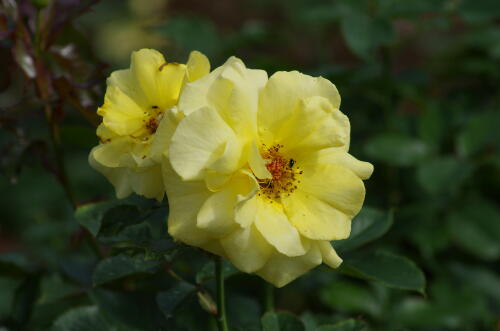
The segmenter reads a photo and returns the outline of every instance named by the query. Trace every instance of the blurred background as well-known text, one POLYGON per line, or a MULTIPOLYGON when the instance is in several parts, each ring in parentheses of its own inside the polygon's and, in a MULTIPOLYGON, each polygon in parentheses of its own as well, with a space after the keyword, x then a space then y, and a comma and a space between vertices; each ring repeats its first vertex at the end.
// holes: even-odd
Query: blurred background
MULTIPOLYGON (((54 320, 66 310, 86 302, 70 272, 89 265, 82 262, 92 251, 74 217, 72 205, 114 198, 113 189, 102 176, 88 167, 87 154, 98 142, 95 134, 96 110, 103 100, 106 78, 113 70, 129 67, 130 52, 146 47, 160 49, 168 61, 185 62, 190 50, 200 50, 210 58, 213 69, 233 55, 240 57, 248 67, 268 70, 269 75, 278 70, 295 70, 332 80, 342 95, 341 110, 350 118, 352 129, 352 155, 375 164, 375 173, 367 183, 366 205, 394 213, 393 226, 374 245, 411 258, 423 271, 427 279, 426 294, 389 288, 378 282, 361 281, 319 268, 276 293, 276 307, 299 315, 309 331, 320 321, 336 320, 339 316, 361 319, 375 330, 500 330, 500 75, 500 2, 496 0, 244 0, 240 1, 162 0, 109 0, 95 1, 3 0, 0 15, 0 211, 0 328, 42 330, 50 328, 54 320), (15 275, 27 271, 36 275, 34 282, 15 275)), ((255 277, 242 275, 232 278, 229 285, 241 307, 232 319, 241 321, 241 330, 255 330, 251 320, 258 319, 263 310, 259 303, 260 284, 255 277)), ((197 330, 196 321, 185 322, 203 310, 186 311, 178 330, 197 330)))

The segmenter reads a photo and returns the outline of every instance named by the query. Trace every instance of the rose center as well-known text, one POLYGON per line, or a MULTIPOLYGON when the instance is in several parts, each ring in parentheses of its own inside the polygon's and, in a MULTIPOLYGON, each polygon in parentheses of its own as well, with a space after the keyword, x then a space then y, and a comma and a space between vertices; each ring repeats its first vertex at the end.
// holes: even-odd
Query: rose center
POLYGON ((153 107, 152 105, 150 111, 146 112, 144 112, 144 115, 146 115, 143 119, 144 126, 146 130, 147 134, 145 135, 147 136, 142 138, 144 139, 144 138, 148 139, 150 135, 152 135, 156 133, 158 127, 161 120, 163 116, 163 111, 159 109, 159 107, 155 105, 153 107))
POLYGON ((282 194, 286 194, 288 196, 296 190, 300 181, 298 177, 302 174, 302 171, 293 158, 285 158, 280 151, 283 145, 277 144, 270 147, 263 145, 262 154, 263 159, 266 160, 266 167, 271 174, 272 178, 268 179, 259 179, 260 190, 259 194, 271 200, 275 200, 281 198, 282 194))

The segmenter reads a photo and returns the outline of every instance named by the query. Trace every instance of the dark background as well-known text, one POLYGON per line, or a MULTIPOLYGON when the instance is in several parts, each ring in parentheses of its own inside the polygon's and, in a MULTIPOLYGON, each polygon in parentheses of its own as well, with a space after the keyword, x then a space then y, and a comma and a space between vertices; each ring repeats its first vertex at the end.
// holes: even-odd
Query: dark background
MULTIPOLYGON (((375 173, 367 183, 366 205, 395 215, 391 230, 364 249, 383 249, 411 258, 427 278, 426 294, 389 288, 380 282, 359 280, 319 268, 276 293, 276 307, 299 315, 310 331, 315 325, 351 317, 379 330, 500 330, 500 209, 498 203, 500 195, 500 3, 496 0, 370 0, 356 1, 260 0, 230 1, 165 0, 143 1, 54 1, 4 1, 0 14, 0 173, 0 324, 12 329, 48 330, 59 316, 71 308, 98 304, 100 310, 113 309, 107 298, 125 306, 129 298, 94 292, 82 279, 95 263, 91 247, 73 214, 71 199, 77 205, 114 198, 112 186, 86 163, 89 150, 98 143, 95 136, 96 108, 102 103, 106 78, 112 70, 129 67, 130 52, 145 47, 160 49, 169 61, 185 62, 190 50, 197 49, 208 55, 214 69, 232 55, 240 57, 249 68, 267 69, 269 75, 278 70, 295 70, 332 80, 342 95, 341 110, 349 116, 352 125, 351 154, 375 165, 375 173)), ((228 280, 233 321, 244 330, 258 330, 263 307, 263 285, 256 276, 238 275, 228 280)), ((158 272, 136 278, 121 280, 127 295, 135 295, 132 302, 148 302, 148 295, 173 284, 158 272)), ((206 330, 209 318, 193 297, 182 304, 171 330, 206 330)), ((149 326, 133 319, 131 311, 105 312, 107 322, 119 320, 117 330, 159 329, 152 321, 149 326)), ((208 258, 188 249, 176 259, 181 273, 190 278, 208 258)), ((166 232, 163 212, 152 221, 160 232, 166 232)), ((153 204, 132 197, 133 204, 153 204)))

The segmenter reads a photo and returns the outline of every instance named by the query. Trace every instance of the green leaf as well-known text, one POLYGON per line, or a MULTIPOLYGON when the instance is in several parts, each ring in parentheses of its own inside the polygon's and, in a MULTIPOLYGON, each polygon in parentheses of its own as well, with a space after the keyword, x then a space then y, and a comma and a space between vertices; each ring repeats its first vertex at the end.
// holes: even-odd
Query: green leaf
POLYGON ((85 307, 80 307, 72 309, 62 315, 54 322, 53 331, 110 331, 117 330, 117 328, 110 325, 108 323, 99 311, 98 306, 87 306, 85 307))
POLYGON ((370 158, 395 166, 410 166, 415 164, 426 156, 428 152, 427 146, 421 141, 404 135, 392 133, 384 133, 372 138, 367 143, 365 147, 365 151, 370 158))
POLYGON ((79 223, 90 231, 94 236, 98 235, 100 231, 115 232, 119 231, 126 225, 136 224, 143 220, 144 217, 141 212, 142 210, 136 205, 118 200, 113 200, 111 201, 107 201, 83 205, 78 207, 75 213, 75 217, 79 223))
POLYGON ((55 301, 59 300, 81 289, 65 281, 61 278, 59 274, 53 274, 42 278, 40 289, 40 297, 38 301, 39 304, 49 303, 55 301))
POLYGON ((107 258, 99 262, 94 271, 93 276, 93 282, 94 286, 100 285, 107 282, 113 281, 126 276, 141 273, 146 273, 153 274, 161 264, 161 261, 149 260, 145 260, 143 253, 134 256, 120 255, 107 258))
POLYGON ((262 326, 263 331, 305 331, 305 327, 301 320, 293 314, 282 312, 274 313, 276 312, 268 312, 263 316, 261 320, 262 326))
POLYGON ((450 266, 451 271, 459 277, 465 283, 469 284, 470 287, 478 291, 484 295, 493 299, 497 305, 500 305, 500 277, 494 272, 486 268, 469 265, 464 265, 460 263, 452 263, 450 266))
MULTIPOLYGON (((202 267, 200 271, 197 272, 196 277, 196 283, 201 284, 207 281, 215 278, 215 269, 213 261, 209 261, 202 267)), ((224 259, 222 269, 224 278, 228 278, 240 272, 230 262, 224 259)))
POLYGON ((333 310, 337 310, 347 312, 362 312, 367 313, 373 316, 376 316, 380 314, 382 308, 379 301, 370 290, 366 288, 366 284, 358 284, 353 282, 341 281, 336 281, 331 283, 320 292, 320 298, 322 302, 333 310))
POLYGON ((14 297, 13 303, 11 309, 11 314, 12 318, 17 325, 22 325, 26 324, 29 320, 35 303, 39 295, 40 279, 40 275, 35 275, 25 279, 16 290, 14 297))
POLYGON ((166 291, 158 293, 156 297, 156 301, 160 310, 164 315, 167 319, 172 317, 175 309, 190 295, 196 290, 196 287, 191 284, 184 282, 178 282, 173 287, 166 291))
POLYGON ((500 8, 496 0, 463 0, 461 3, 460 12, 465 21, 469 23, 477 24, 486 23, 496 18, 500 18, 500 8))
POLYGON ((385 0, 377 2, 378 7, 377 9, 380 15, 388 19, 391 18, 400 19, 404 17, 420 17, 425 14, 431 12, 438 12, 442 11, 443 1, 432 1, 410 0, 405 0, 404 2, 399 0, 385 0))
POLYGON ((494 203, 479 197, 472 197, 465 200, 462 205, 448 216, 448 225, 453 241, 465 250, 471 254, 482 260, 491 261, 497 260, 500 256, 500 243, 498 239, 500 236, 500 222, 495 221, 500 219, 500 210, 494 203))
POLYGON ((109 201, 87 204, 78 207, 75 213, 75 217, 78 222, 87 229, 95 236, 98 234, 102 224, 102 220, 106 212, 110 209, 116 206, 120 203, 118 200, 109 201))
POLYGON ((108 290, 103 288, 96 288, 90 294, 91 299, 97 304, 101 313, 116 325, 120 327, 120 331, 130 330, 139 331, 153 331, 165 329, 165 320, 155 301, 155 295, 147 291, 128 291, 124 292, 112 290, 108 290))
POLYGON ((485 149, 491 144, 498 144, 500 140, 500 131, 497 129, 500 125, 500 114, 497 112, 485 112, 467 121, 466 125, 462 132, 457 136, 457 147, 461 155, 467 156, 471 156, 485 149))
POLYGON ((388 21, 372 17, 365 12, 367 11, 347 9, 349 13, 348 15, 344 15, 341 21, 341 27, 343 35, 349 47, 355 54, 364 59, 369 59, 373 57, 376 49, 380 46, 390 44, 394 39, 394 32, 391 25, 388 21))
POLYGON ((350 237, 347 239, 335 241, 332 244, 336 250, 343 252, 349 251, 372 241, 380 237, 387 232, 393 223, 393 212, 383 212, 377 209, 368 207, 364 207, 352 222, 352 227, 350 237))
POLYGON ((472 173, 472 165, 451 157, 439 157, 423 162, 417 167, 417 178, 420 184, 428 193, 435 194, 443 194, 458 189, 463 182, 472 173))
POLYGON ((450 278, 439 278, 432 281, 429 291, 431 293, 427 299, 415 297, 407 297, 397 302, 391 315, 394 320, 399 324, 405 325, 409 330, 422 330, 427 329, 434 330, 438 329, 455 330, 463 329, 466 324, 470 325, 472 330, 477 329, 471 325, 477 325, 477 321, 484 320, 486 309, 486 303, 476 290, 470 287, 466 283, 461 286, 457 283, 453 282, 450 278))
POLYGON ((346 256, 343 263, 340 268, 340 271, 355 277, 377 281, 387 286, 400 289, 417 291, 421 293, 425 293, 425 277, 422 271, 417 267, 415 263, 407 258, 383 251, 359 253, 346 256))
POLYGON ((359 331, 368 330, 366 323, 363 322, 358 320, 353 319, 349 319, 334 324, 324 325, 321 326, 316 329, 316 331, 359 331))
POLYGON ((150 227, 148 222, 143 222, 138 224, 134 224, 126 227, 114 235, 110 236, 106 236, 102 235, 99 236, 99 241, 104 244, 112 245, 120 243, 129 242, 142 247, 146 246, 152 237, 150 227))
POLYGON ((5 320, 10 314, 13 301, 17 287, 21 284, 21 280, 17 279, 0 277, 0 293, 3 293, 0 296, 0 320, 5 320))
POLYGON ((446 132, 446 127, 449 123, 445 121, 443 114, 441 110, 438 105, 431 104, 426 108, 418 118, 418 130, 419 136, 429 147, 434 152, 438 151, 441 145, 444 136, 446 132))
POLYGON ((0 255, 0 276, 7 276, 17 278, 23 277, 31 273, 35 270, 35 266, 26 259, 23 255, 14 252, 10 253, 5 253, 0 255))
POLYGON ((169 39, 173 40, 177 46, 183 50, 188 50, 197 49, 211 57, 217 54, 220 50, 221 42, 215 25, 211 21, 200 18, 196 18, 176 16, 175 18, 169 19, 167 24, 157 29, 162 34, 169 39))
POLYGON ((227 305, 228 317, 231 325, 245 331, 261 331, 260 318, 262 314, 262 310, 259 304, 259 301, 255 298, 228 293, 227 305))
POLYGON ((78 257, 72 257, 65 257, 59 260, 59 265, 61 270, 65 276, 78 283, 86 287, 92 287, 92 274, 95 268, 96 262, 94 259, 78 257))

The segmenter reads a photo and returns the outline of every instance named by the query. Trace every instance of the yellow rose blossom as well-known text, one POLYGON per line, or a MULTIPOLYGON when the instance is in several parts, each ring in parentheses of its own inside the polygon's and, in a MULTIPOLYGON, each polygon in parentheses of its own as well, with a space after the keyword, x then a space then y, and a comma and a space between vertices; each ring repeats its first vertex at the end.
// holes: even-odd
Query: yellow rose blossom
POLYGON ((101 143, 93 148, 89 156, 89 162, 93 168, 99 171, 114 185, 117 197, 122 198, 134 192, 150 198, 162 199, 164 195, 161 167, 161 157, 168 149, 168 143, 177 123, 181 116, 175 108, 181 91, 187 82, 191 82, 207 74, 210 70, 209 60, 196 50, 191 53, 187 64, 168 63, 158 51, 150 49, 142 49, 131 54, 131 68, 113 72, 108 79, 104 104, 97 110, 103 121, 96 131, 101 143))
POLYGON ((369 178, 373 171, 373 165, 358 160, 349 154, 350 126, 348 118, 339 110, 340 96, 335 86, 325 78, 308 76, 297 72, 278 72, 268 79, 264 71, 247 69, 241 61, 233 57, 210 74, 186 86, 180 98, 178 108, 184 115, 171 139, 169 154, 171 166, 162 167, 170 209, 168 223, 169 233, 175 238, 187 244, 199 247, 228 259, 239 269, 248 273, 255 273, 280 288, 322 262, 335 269, 343 262, 331 246, 330 241, 348 238, 352 219, 359 211, 364 201, 365 191, 363 180, 369 178))

